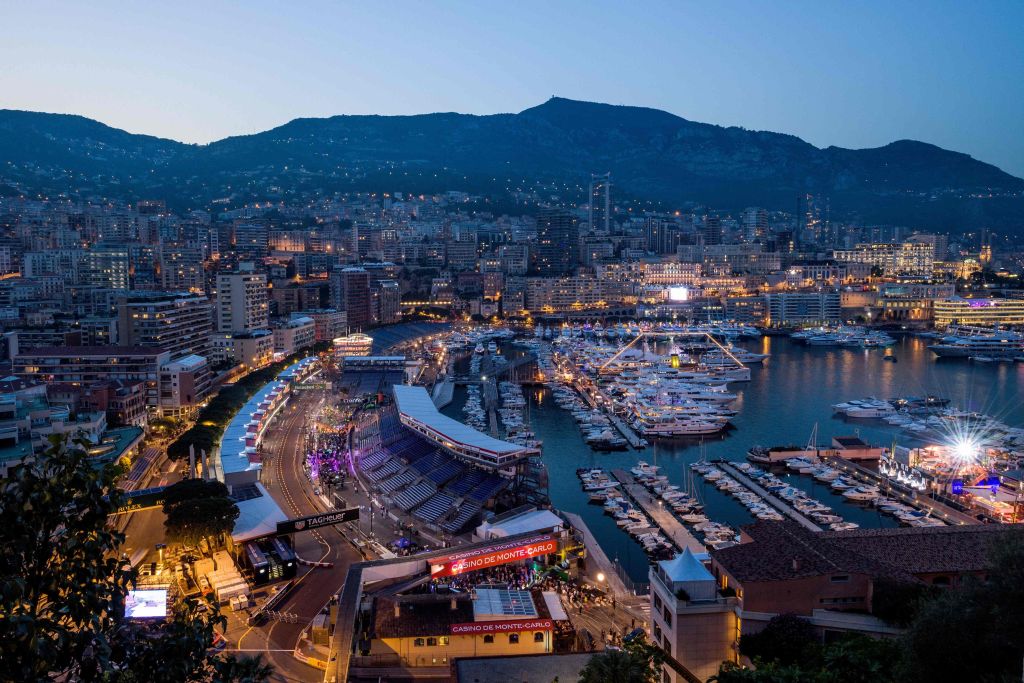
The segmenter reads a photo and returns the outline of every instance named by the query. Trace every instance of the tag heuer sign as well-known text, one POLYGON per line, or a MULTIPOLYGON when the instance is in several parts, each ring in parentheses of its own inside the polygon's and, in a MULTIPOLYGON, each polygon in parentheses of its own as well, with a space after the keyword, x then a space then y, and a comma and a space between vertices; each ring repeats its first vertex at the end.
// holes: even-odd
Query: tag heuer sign
POLYGON ((277 524, 277 534, 283 534, 308 530, 350 521, 358 520, 360 511, 358 507, 336 510, 309 516, 284 521, 277 524))

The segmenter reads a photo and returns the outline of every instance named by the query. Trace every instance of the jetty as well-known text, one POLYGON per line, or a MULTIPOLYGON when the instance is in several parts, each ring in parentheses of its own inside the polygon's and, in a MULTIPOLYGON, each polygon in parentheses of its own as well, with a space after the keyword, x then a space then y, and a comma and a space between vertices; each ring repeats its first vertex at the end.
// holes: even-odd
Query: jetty
POLYGON ((574 384, 573 388, 584 400, 591 408, 599 410, 608 417, 614 426, 634 449, 640 449, 644 448, 646 444, 621 418, 610 411, 606 411, 601 408, 586 391, 581 391, 574 384))
POLYGON ((824 459, 828 464, 859 480, 879 487, 885 496, 895 498, 907 504, 920 510, 929 510, 932 516, 953 525, 976 525, 982 522, 974 516, 956 509, 925 494, 906 490, 901 487, 893 486, 891 482, 877 473, 864 467, 839 456, 831 456, 824 459))
POLYGON ((737 469, 729 461, 717 461, 713 463, 745 487, 762 498, 766 502, 783 514, 810 530, 815 532, 823 530, 819 526, 788 504, 767 491, 737 469))
MULTIPOLYGON (((630 593, 606 554, 582 518, 574 513, 562 512, 572 526, 583 535, 589 565, 591 561, 596 565, 596 569, 605 576, 608 586, 614 596, 623 596, 630 593)), ((593 576, 597 573, 592 571, 593 576)))
POLYGON ((627 471, 615 468, 611 473, 622 484, 624 489, 633 500, 655 523, 666 537, 670 540, 681 550, 688 548, 695 554, 706 553, 707 549, 675 516, 668 507, 654 498, 644 486, 636 482, 634 477, 627 471))

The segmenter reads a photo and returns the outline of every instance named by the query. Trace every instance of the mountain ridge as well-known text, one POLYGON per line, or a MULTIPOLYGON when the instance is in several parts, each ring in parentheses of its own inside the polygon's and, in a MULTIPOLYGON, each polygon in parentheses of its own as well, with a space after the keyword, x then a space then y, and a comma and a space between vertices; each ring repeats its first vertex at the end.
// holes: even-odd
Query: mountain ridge
POLYGON ((619 196, 656 201, 670 206, 701 205, 727 210, 753 205, 792 210, 796 196, 809 193, 828 198, 837 214, 875 222, 899 222, 916 217, 923 225, 966 229, 1008 221, 1024 232, 1024 181, 972 156, 908 138, 872 148, 817 147, 795 135, 697 122, 655 108, 594 103, 555 97, 519 112, 478 115, 447 112, 398 116, 354 115, 297 118, 270 129, 195 145, 149 135, 130 133, 78 115, 0 109, 0 181, 32 191, 72 191, 77 181, 84 190, 170 197, 177 193, 192 203, 248 188, 239 201, 263 198, 261 186, 272 185, 286 193, 321 190, 402 189, 413 192, 461 189, 490 194, 542 184, 570 188, 585 185, 590 173, 611 171, 619 196), (399 169, 407 186, 398 187, 393 176, 399 169))

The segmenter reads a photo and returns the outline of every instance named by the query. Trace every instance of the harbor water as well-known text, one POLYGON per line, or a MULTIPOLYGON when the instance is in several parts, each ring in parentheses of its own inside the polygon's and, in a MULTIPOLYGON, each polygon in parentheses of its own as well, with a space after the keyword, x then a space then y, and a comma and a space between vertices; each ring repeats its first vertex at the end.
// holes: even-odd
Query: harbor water
MULTIPOLYGON (((633 580, 646 581, 648 560, 642 549, 583 493, 575 471, 582 467, 629 468, 641 460, 658 465, 673 483, 686 487, 690 476, 689 464, 702 458, 743 461, 751 445, 805 445, 817 424, 819 445, 827 445, 834 436, 856 435, 876 445, 917 445, 909 435, 879 420, 852 420, 833 415, 832 404, 870 396, 881 398, 934 395, 950 399, 956 407, 985 413, 1012 426, 1024 426, 1024 406, 1020 403, 1024 363, 977 363, 962 359, 937 359, 927 348, 928 340, 906 335, 891 350, 899 362, 883 361, 884 351, 806 346, 780 336, 737 342, 749 350, 771 355, 761 366, 752 365, 752 381, 729 385, 739 399, 731 406, 740 412, 732 421, 734 427, 721 436, 656 442, 642 450, 598 452, 586 445, 571 414, 557 407, 546 388, 527 389, 531 427, 543 443, 544 460, 549 472, 551 502, 558 508, 580 514, 611 559, 617 559, 633 580)), ((848 501, 808 475, 779 472, 786 482, 808 492, 847 520, 865 527, 895 526, 898 522, 870 507, 848 501)), ((737 527, 754 521, 745 507, 696 476, 693 482, 704 503, 708 518, 737 527)), ((462 389, 444 412, 459 420, 466 393, 462 389)))

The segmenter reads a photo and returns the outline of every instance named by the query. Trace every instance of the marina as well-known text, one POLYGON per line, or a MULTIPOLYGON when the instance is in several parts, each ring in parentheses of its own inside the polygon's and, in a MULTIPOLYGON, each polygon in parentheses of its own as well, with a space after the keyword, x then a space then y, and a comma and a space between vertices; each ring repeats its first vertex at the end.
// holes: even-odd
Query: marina
POLYGON ((821 531, 820 527, 789 505, 762 488, 743 474, 734 464, 724 461, 718 461, 718 466, 748 489, 759 496, 763 500, 771 505, 784 515, 812 531, 821 531))
POLYGON ((611 473, 620 482, 631 497, 657 525, 679 550, 688 548, 695 553, 701 553, 706 552, 706 548, 665 506, 662 501, 655 501, 645 487, 637 483, 630 473, 621 469, 616 469, 611 473))
MULTIPOLYGON (((910 335, 899 337, 891 350, 900 357, 901 363, 882 362, 881 350, 803 345, 785 337, 736 337, 732 343, 769 356, 764 362, 751 364, 752 381, 733 384, 738 413, 730 419, 733 431, 702 437, 655 440, 641 450, 603 451, 588 445, 572 412, 559 406, 552 385, 524 387, 531 429, 543 446, 543 458, 549 472, 552 503, 560 509, 580 515, 613 563, 619 564, 634 581, 646 581, 648 558, 631 538, 582 491, 574 472, 582 467, 630 470, 641 459, 659 464, 671 484, 686 487, 690 464, 702 459, 741 462, 752 444, 802 443, 817 423, 824 442, 831 436, 855 433, 868 443, 917 445, 911 434, 881 419, 851 418, 838 413, 831 407, 855 397, 942 397, 965 410, 985 411, 999 395, 1011 399, 1019 396, 1019 380, 1011 364, 973 364, 966 360, 938 358, 927 347, 935 340, 910 335)), ((810 475, 786 470, 778 474, 784 482, 829 506, 837 517, 865 528, 890 527, 904 524, 893 514, 867 502, 854 502, 810 475)), ((706 483, 698 485, 707 518, 736 529, 756 519, 737 499, 706 483)), ((556 370, 542 351, 549 341, 532 339, 498 347, 507 358, 540 349, 537 367, 550 380, 556 370)), ((998 418, 1007 425, 1022 425, 1024 414, 1019 401, 1009 400, 998 418)), ((458 386, 454 401, 444 412, 461 417, 461 405, 466 399, 468 387, 458 386)), ((885 496, 918 510, 914 502, 894 494, 885 496)), ((461 367, 468 371, 468 358, 461 367)))

